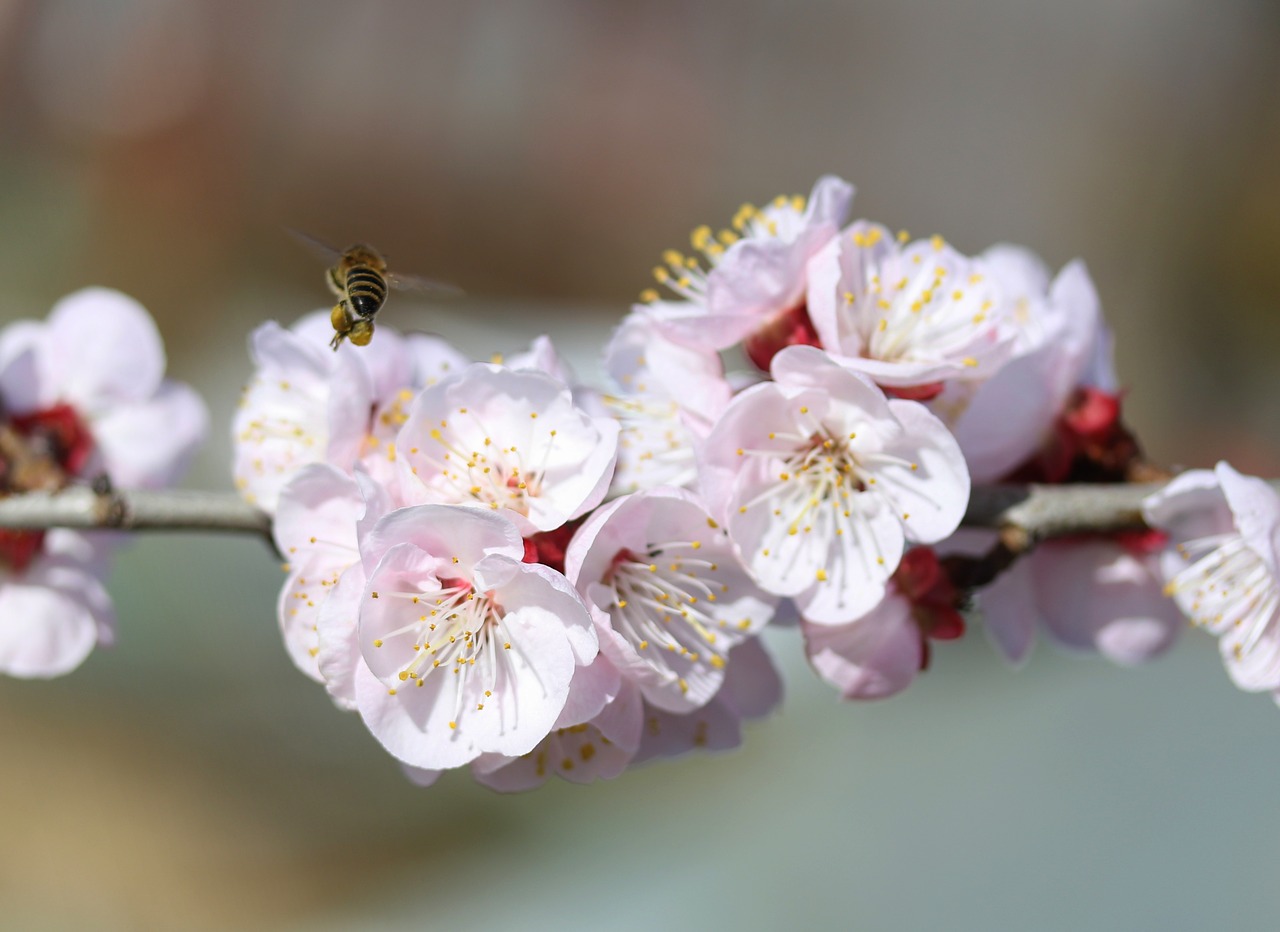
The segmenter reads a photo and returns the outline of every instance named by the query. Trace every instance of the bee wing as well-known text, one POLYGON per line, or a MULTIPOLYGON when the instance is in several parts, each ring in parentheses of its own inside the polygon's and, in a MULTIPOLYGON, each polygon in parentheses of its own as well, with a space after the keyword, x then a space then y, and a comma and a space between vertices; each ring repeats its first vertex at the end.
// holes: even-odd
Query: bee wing
POLYGON ((386 277, 391 287, 403 291, 414 291, 428 293, 433 293, 446 296, 459 296, 464 293, 461 288, 451 284, 417 276, 397 273, 389 273, 386 277))
POLYGON ((311 235, 291 227, 285 227, 286 231, 296 240, 311 251, 327 260, 332 261, 341 257, 344 252, 311 235))

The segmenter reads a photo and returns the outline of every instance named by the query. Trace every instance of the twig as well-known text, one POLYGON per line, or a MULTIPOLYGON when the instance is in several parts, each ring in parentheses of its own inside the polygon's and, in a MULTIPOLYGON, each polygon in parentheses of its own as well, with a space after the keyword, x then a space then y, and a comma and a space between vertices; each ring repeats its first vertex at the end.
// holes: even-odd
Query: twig
POLYGON ((135 531, 197 531, 248 532, 271 538, 271 519, 267 514, 244 502, 234 493, 168 490, 164 491, 110 491, 98 493, 85 486, 73 486, 54 493, 31 493, 0 498, 0 527, 15 529, 69 528, 74 529, 105 529, 135 531))
MULTIPOLYGON (((101 494, 79 486, 52 493, 31 493, 0 498, 0 528, 37 529, 57 527, 89 529, 247 532, 270 537, 271 518, 233 493, 192 491, 112 491, 101 494)), ((1160 484, 1081 484, 1058 486, 980 486, 973 489, 963 526, 1000 531, 1002 544, 1015 555, 1046 539, 1083 533, 1109 533, 1145 529, 1140 506, 1145 497, 1160 488, 1160 484)), ((1271 483, 1280 493, 1280 481, 1271 483)))

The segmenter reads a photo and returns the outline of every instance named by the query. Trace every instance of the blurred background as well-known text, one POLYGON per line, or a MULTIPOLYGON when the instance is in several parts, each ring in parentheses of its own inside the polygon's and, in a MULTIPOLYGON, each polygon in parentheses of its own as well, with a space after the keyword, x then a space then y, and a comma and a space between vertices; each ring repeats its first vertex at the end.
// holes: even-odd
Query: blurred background
MULTIPOLYGON (((594 350, 642 287, 661 248, 684 245, 694 225, 725 223, 739 203, 806 191, 821 172, 841 173, 859 186, 854 212, 976 251, 1002 239, 1029 245, 1056 267, 1079 255, 1088 262, 1116 332, 1130 418, 1158 462, 1206 466, 1225 455, 1243 469, 1280 477, 1280 6, 1270 0, 983 0, 945 5, 911 0, 593 3, 576 0, 495 0, 489 3, 202 0, 0 0, 0 321, 43 315, 59 295, 91 283, 136 295, 160 321, 174 376, 194 383, 212 405, 216 431, 189 484, 229 490, 228 417, 249 368, 244 339, 254 325, 326 305, 321 263, 281 233, 289 225, 342 245, 367 239, 403 270, 457 282, 469 297, 439 308, 396 296, 387 322, 439 331, 474 353, 511 350, 546 330, 591 374, 594 350)), ((0 927, 31 929, 649 928, 1054 929, 1275 929, 1280 915, 1280 811, 1273 802, 1280 765, 1280 709, 1230 687, 1209 637, 1190 633, 1168 658, 1133 672, 1039 648, 1024 670, 1007 670, 977 632, 936 652, 934 667, 909 693, 881 705, 844 706, 807 672, 787 631, 772 639, 789 677, 784 712, 750 729, 743 751, 640 769, 610 784, 501 798, 455 774, 427 792, 413 788, 366 734, 288 663, 273 624, 279 569, 262 544, 246 539, 148 537, 125 553, 110 584, 121 618, 119 646, 52 683, 0 682, 0 927)))

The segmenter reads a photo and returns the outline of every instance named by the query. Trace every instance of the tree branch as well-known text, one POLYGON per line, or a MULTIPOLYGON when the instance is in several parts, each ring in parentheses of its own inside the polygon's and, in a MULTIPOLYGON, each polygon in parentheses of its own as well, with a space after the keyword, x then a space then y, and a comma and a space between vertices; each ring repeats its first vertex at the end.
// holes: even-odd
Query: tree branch
MULTIPOLYGON (((189 491, 110 491, 99 493, 78 485, 53 493, 36 493, 0 498, 0 528, 21 529, 67 528, 148 531, 206 531, 247 532, 269 537, 272 529, 270 517, 232 493, 189 491)), ((985 528, 1001 532, 1002 544, 1014 553, 1025 551, 1044 539, 1084 533, 1108 533, 1145 529, 1140 506, 1145 497, 1160 488, 1161 484, 1076 485, 1054 486, 978 486, 973 489, 963 526, 970 528, 985 528)), ((1280 493, 1280 480, 1271 483, 1280 493)))
POLYGON ((31 493, 0 498, 0 528, 22 529, 68 528, 81 530, 100 529, 135 531, 201 531, 248 532, 271 538, 271 519, 267 514, 244 502, 234 493, 171 490, 161 491, 108 491, 99 493, 85 486, 74 486, 52 493, 31 493))

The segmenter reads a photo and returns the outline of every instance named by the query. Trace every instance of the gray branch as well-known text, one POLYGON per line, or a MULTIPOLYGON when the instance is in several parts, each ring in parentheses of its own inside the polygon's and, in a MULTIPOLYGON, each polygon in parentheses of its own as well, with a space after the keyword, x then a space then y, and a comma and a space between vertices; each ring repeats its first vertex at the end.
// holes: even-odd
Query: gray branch
POLYGON ((246 532, 271 537, 271 519, 266 513, 244 502, 234 493, 171 490, 161 491, 114 491, 99 493, 87 487, 74 486, 52 493, 31 493, 0 498, 0 528, 23 529, 67 528, 84 530, 103 529, 134 531, 208 531, 246 532))
MULTIPOLYGON (((36 493, 0 498, 0 528, 21 529, 65 528, 140 531, 210 531, 245 532, 270 537, 271 518, 232 493, 189 491, 113 491, 100 494, 86 487, 73 487, 54 493, 36 493)), ((1142 500, 1161 485, 1110 485, 1016 486, 975 486, 964 521, 965 527, 997 530, 1013 549, 1022 550, 1048 538, 1085 533, 1111 533, 1146 528, 1141 513, 1142 500)), ((1272 484, 1280 490, 1280 480, 1272 484)))

